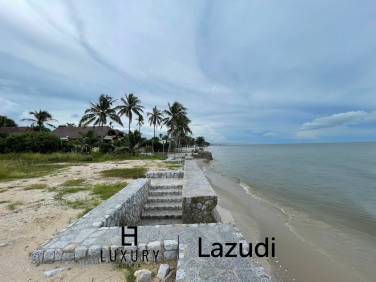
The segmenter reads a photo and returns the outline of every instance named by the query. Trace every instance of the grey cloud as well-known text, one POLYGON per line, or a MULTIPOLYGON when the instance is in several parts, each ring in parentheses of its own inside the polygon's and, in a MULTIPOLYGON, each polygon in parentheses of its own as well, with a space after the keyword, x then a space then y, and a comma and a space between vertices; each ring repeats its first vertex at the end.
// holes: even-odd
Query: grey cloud
POLYGON ((329 116, 317 118, 310 122, 307 122, 302 125, 301 130, 315 130, 327 128, 331 128, 346 125, 352 125, 369 122, 376 121, 376 112, 354 111, 349 111, 351 112, 340 113, 329 116))

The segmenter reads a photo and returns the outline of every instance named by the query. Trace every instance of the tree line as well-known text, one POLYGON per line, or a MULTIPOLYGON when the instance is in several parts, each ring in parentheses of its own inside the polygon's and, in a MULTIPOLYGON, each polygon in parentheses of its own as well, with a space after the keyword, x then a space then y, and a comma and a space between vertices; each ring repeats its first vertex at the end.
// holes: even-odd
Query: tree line
MULTIPOLYGON (((125 117, 127 121, 128 133, 128 144, 140 142, 141 138, 141 127, 144 123, 144 107, 139 98, 132 93, 130 93, 119 99, 119 101, 106 94, 100 95, 97 102, 91 102, 89 107, 85 111, 79 122, 79 126, 85 127, 90 125, 101 127, 108 125, 112 127, 115 124, 124 127, 123 118, 125 117), (131 131, 132 121, 136 121, 138 130, 131 131)), ((168 141, 168 147, 171 148, 171 141, 175 147, 179 148, 183 145, 194 145, 205 146, 209 144, 205 141, 204 137, 192 138, 192 131, 190 127, 191 120, 188 117, 187 108, 177 101, 172 104, 168 103, 167 108, 162 110, 154 106, 151 111, 146 113, 149 124, 153 127, 153 138, 151 138, 151 146, 154 152, 155 142, 160 146, 160 140, 168 141), (157 128, 166 127, 167 135, 159 134, 159 139, 156 135, 157 128)), ((31 118, 21 119, 25 121, 31 122, 31 127, 38 131, 49 131, 46 126, 55 127, 53 123, 56 121, 48 111, 40 110, 30 112, 31 118)), ((0 116, 0 127, 17 126, 14 121, 4 116, 0 116)), ((67 123, 66 126, 76 126, 73 124, 67 123)))

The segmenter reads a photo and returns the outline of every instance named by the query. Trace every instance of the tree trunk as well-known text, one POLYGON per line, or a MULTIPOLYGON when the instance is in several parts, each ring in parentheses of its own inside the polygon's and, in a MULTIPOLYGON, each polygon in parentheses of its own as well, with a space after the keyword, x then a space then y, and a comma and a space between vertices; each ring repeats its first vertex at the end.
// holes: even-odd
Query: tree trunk
POLYGON ((154 136, 152 140, 152 150, 154 153, 154 146, 155 132, 155 123, 154 125, 154 136))

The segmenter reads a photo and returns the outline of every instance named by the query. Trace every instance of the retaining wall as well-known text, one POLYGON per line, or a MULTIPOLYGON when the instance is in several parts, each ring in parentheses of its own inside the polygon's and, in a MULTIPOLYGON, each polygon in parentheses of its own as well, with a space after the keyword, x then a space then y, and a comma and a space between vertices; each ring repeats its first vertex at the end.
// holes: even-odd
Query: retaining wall
POLYGON ((182 217, 184 223, 205 223, 216 222, 212 214, 214 209, 217 204, 218 198, 204 174, 198 165, 194 160, 186 160, 185 162, 183 192, 182 191, 183 203, 183 212, 182 217))
POLYGON ((150 179, 139 179, 132 183, 92 210, 57 234, 50 240, 44 243, 41 248, 33 252, 31 260, 35 263, 50 263, 56 261, 70 261, 87 257, 83 254, 89 251, 90 244, 88 244, 90 238, 95 238, 107 228, 120 228, 115 226, 128 226, 137 225, 141 219, 142 210, 147 200, 147 196, 150 185, 150 179))

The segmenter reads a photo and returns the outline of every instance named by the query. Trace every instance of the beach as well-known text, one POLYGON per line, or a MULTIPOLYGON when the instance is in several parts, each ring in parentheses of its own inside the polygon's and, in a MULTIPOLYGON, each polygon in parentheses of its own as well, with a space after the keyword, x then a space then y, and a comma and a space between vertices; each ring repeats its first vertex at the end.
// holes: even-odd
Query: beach
MULTIPOLYGON (((322 220, 312 215, 282 204, 260 192, 254 187, 238 178, 231 175, 218 164, 222 160, 218 148, 210 148, 213 153, 214 161, 210 163, 202 161, 200 164, 219 197, 219 205, 232 213, 234 220, 248 240, 252 242, 262 240, 266 237, 276 237, 277 258, 259 259, 265 268, 270 267, 273 278, 278 281, 372 281, 375 274, 373 267, 376 258, 375 251, 375 239, 372 235, 372 223, 367 222, 368 216, 363 219, 365 223, 363 229, 357 228, 362 222, 352 222, 348 212, 339 217, 338 223, 350 218, 349 225, 334 224, 328 219, 334 215, 327 212, 327 218, 322 216, 322 220)), ((236 168, 236 159, 226 156, 226 161, 236 168)), ((256 173, 256 171, 249 171, 249 175, 256 173)), ((325 210, 324 206, 320 209, 325 210)))

